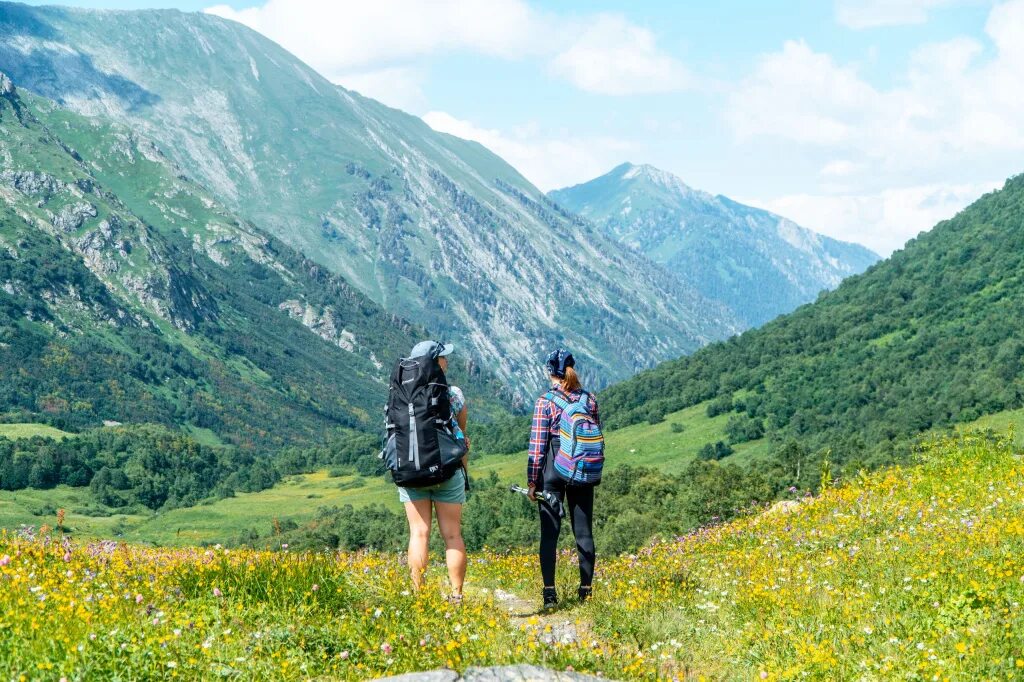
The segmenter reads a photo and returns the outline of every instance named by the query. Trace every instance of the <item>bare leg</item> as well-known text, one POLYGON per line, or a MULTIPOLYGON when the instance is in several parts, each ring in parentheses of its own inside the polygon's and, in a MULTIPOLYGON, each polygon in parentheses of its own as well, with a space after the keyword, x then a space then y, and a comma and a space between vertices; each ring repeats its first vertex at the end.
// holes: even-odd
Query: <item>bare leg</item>
POLYGON ((408 561, 414 589, 421 589, 422 579, 428 563, 428 550, 432 511, 430 499, 405 502, 405 508, 409 525, 410 533, 408 552, 408 561))
POLYGON ((446 547, 446 560, 451 586, 455 595, 461 595, 466 572, 467 558, 465 547, 461 532, 462 504, 435 502, 439 528, 446 547))

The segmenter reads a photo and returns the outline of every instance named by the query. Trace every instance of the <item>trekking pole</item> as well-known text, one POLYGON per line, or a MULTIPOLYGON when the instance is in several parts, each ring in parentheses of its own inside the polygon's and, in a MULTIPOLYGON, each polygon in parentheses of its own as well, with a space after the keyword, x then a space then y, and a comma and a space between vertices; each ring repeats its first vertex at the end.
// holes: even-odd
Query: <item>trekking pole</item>
MULTIPOLYGON (((564 506, 558 498, 552 492, 543 491, 535 491, 535 495, 537 503, 545 503, 561 518, 565 518, 565 511, 564 506)), ((529 490, 518 485, 511 485, 508 489, 512 492, 520 494, 528 498, 529 496, 529 490)))

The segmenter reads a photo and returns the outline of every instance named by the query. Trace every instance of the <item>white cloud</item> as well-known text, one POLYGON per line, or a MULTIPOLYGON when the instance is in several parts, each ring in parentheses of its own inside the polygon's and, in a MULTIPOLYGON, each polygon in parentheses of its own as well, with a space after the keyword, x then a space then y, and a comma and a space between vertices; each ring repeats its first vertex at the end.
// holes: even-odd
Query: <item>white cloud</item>
POLYGON ((856 66, 838 63, 831 55, 815 51, 805 41, 786 42, 780 51, 760 57, 752 73, 729 95, 727 118, 738 141, 746 143, 782 141, 795 158, 819 159, 819 186, 798 195, 769 202, 797 220, 801 211, 814 219, 807 226, 835 234, 835 225, 847 231, 836 236, 860 240, 885 252, 994 185, 990 181, 1020 172, 1024 138, 1024 0, 1012 0, 992 8, 985 29, 988 44, 967 36, 919 47, 912 55, 904 72, 895 74, 892 88, 875 88, 862 77, 856 66), (882 202, 872 210, 871 201, 882 202))
POLYGON ((1024 150, 1024 89, 1020 85, 1024 76, 1024 0, 1014 0, 994 8, 985 29, 995 48, 993 56, 983 60, 984 46, 971 38, 958 38, 942 43, 925 45, 915 51, 901 84, 888 90, 878 90, 862 79, 854 66, 838 65, 830 55, 815 51, 803 41, 786 42, 781 52, 761 56, 752 75, 730 95, 728 118, 738 139, 745 140, 759 136, 775 137, 872 159, 871 171, 906 169, 930 164, 954 154, 976 154, 991 151, 1024 150))
POLYGON ((836 159, 830 161, 823 166, 820 171, 820 175, 824 177, 839 178, 849 176, 862 170, 862 165, 845 159, 836 159))
POLYGON ((650 31, 630 24, 624 17, 617 15, 599 15, 582 28, 573 44, 556 55, 551 63, 551 71, 585 91, 602 94, 619 95, 666 92, 683 89, 692 83, 692 76, 681 63, 657 50, 655 36, 650 31))
POLYGON ((427 2, 412 0, 374 0, 370 2, 355 2, 331 0, 267 0, 264 4, 240 10, 223 5, 207 8, 207 12, 242 23, 268 36, 324 73, 342 73, 358 69, 376 68, 443 50, 467 50, 495 56, 514 57, 532 41, 538 18, 536 12, 522 0, 434 0, 427 2))
POLYGON ((890 189, 871 194, 818 195, 796 194, 762 201, 752 200, 748 202, 785 216, 814 231, 840 239, 862 244, 884 256, 903 246, 907 240, 931 228, 940 221, 951 217, 986 192, 998 188, 1002 182, 984 182, 959 185, 936 184, 890 189))
POLYGON ((629 142, 609 137, 577 137, 566 131, 545 131, 534 125, 523 126, 509 133, 481 127, 441 111, 430 111, 422 117, 433 129, 480 143, 507 161, 540 189, 547 191, 591 179, 617 164, 635 149, 629 142))
POLYGON ((347 88, 396 108, 411 112, 424 111, 428 106, 428 100, 423 90, 423 86, 426 76, 421 68, 395 66, 375 70, 328 75, 329 80, 343 85, 347 88))
POLYGON ((727 117, 737 137, 742 140, 761 135, 771 135, 824 145, 838 144, 849 140, 861 118, 870 113, 864 109, 877 99, 877 93, 857 75, 855 68, 838 66, 830 55, 814 52, 804 41, 786 41, 781 52, 762 56, 752 76, 731 94, 727 117))
POLYGON ((507 60, 538 59, 549 63, 550 72, 585 91, 613 95, 669 91, 686 86, 690 79, 684 66, 658 49, 653 32, 634 25, 620 15, 598 14, 569 18, 538 10, 523 0, 431 0, 375 0, 368 2, 325 0, 266 0, 263 4, 240 10, 219 4, 204 11, 245 24, 282 45, 336 83, 357 89, 360 84, 370 94, 377 91, 386 103, 401 106, 411 98, 401 88, 411 88, 416 102, 425 79, 421 60, 432 55, 457 52, 480 54, 507 60), (407 80, 388 83, 388 74, 397 68, 407 80))
POLYGON ((955 0, 836 0, 835 9, 837 21, 844 26, 854 29, 861 29, 884 26, 919 24, 927 22, 931 10, 954 4, 955 0))

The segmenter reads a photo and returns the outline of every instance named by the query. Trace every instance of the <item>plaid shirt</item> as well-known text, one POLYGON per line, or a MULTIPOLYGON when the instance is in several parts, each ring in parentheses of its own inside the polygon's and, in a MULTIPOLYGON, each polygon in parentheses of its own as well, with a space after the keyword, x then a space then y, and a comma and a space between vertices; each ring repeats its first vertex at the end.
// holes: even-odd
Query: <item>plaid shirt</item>
MULTIPOLYGON (((562 410, 554 403, 542 395, 536 403, 532 421, 527 472, 527 480, 529 484, 537 484, 542 480, 544 462, 544 458, 548 450, 550 439, 559 435, 559 424, 562 410)), ((593 394, 588 394, 588 410, 595 420, 600 423, 597 402, 593 394)), ((567 395, 569 403, 578 401, 584 392, 580 391, 575 391, 567 395)))

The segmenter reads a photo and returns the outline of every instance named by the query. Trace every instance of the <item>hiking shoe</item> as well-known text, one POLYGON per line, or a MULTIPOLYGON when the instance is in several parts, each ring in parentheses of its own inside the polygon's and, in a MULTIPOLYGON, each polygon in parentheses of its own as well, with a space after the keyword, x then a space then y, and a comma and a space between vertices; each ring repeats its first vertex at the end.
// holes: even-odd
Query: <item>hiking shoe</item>
POLYGON ((578 589, 578 598, 581 603, 587 601, 592 595, 592 586, 580 586, 578 589))
POLYGON ((557 592, 555 587, 545 587, 543 590, 543 608, 548 609, 555 608, 558 603, 557 592))
POLYGON ((457 607, 461 607, 463 604, 463 594, 459 593, 453 593, 448 596, 447 600, 450 605, 457 607))

